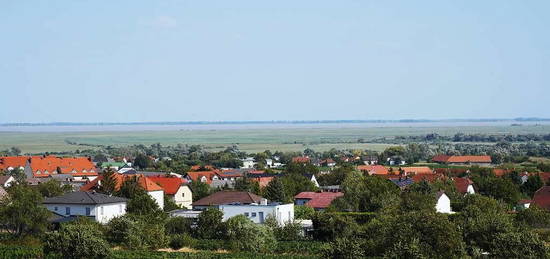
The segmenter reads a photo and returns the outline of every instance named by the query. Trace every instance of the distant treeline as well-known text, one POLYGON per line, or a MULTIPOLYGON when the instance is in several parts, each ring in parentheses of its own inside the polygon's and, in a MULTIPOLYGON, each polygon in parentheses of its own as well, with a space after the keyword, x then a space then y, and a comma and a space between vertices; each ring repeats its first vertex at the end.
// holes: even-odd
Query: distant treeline
POLYGON ((542 141, 550 141, 550 134, 518 134, 514 135, 510 134, 470 134, 458 133, 453 136, 443 136, 436 133, 413 136, 396 136, 393 138, 379 138, 370 142, 385 143, 400 143, 423 142, 486 142, 490 143, 507 142, 519 142, 542 141))

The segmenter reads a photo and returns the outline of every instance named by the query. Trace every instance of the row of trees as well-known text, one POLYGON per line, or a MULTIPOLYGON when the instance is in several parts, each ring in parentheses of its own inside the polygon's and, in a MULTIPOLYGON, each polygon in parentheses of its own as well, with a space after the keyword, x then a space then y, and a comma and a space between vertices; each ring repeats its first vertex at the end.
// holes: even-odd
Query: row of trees
POLYGON ((381 143, 389 143, 402 144, 424 142, 486 142, 490 143, 507 142, 528 142, 533 141, 537 142, 546 141, 550 141, 550 134, 515 134, 517 135, 509 134, 470 134, 458 133, 452 136, 443 136, 436 133, 430 133, 432 134, 408 136, 396 136, 392 138, 381 138, 373 140, 372 142, 381 143))

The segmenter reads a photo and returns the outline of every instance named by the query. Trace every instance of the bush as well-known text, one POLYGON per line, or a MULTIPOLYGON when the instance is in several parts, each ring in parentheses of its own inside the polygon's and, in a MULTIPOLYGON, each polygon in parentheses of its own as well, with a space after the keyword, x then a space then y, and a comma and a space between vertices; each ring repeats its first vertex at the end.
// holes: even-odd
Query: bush
POLYGON ((163 224, 154 222, 149 222, 142 218, 129 216, 125 216, 112 219, 107 226, 107 239, 114 244, 118 244, 131 249, 156 249, 164 247, 168 244, 165 232, 165 227, 163 224))
POLYGON ((165 224, 165 229, 167 234, 176 234, 191 233, 192 228, 191 227, 192 223, 192 219, 180 217, 171 217, 173 218, 169 218, 165 224))
POLYGON ((44 254, 42 248, 39 246, 34 246, 30 247, 30 246, 8 245, 1 244, 0 247, 0 258, 17 258, 26 259, 43 258, 44 254))
POLYGON ((195 247, 197 243, 197 240, 196 240, 187 234, 178 234, 180 235, 175 235, 171 237, 171 239, 169 243, 169 247, 175 250, 177 250, 183 247, 195 247))
POLYGON ((509 233, 500 233, 495 236, 493 246, 490 252, 493 255, 497 258, 546 258, 548 251, 544 243, 537 234, 529 232, 513 232, 509 233))
POLYGON ((45 253, 56 253, 61 255, 65 258, 105 258, 109 253, 109 247, 107 242, 102 237, 101 231, 93 224, 81 224, 69 223, 62 226, 60 230, 56 232, 47 233, 45 240, 44 249, 45 253))
POLYGON ((223 212, 217 209, 213 208, 208 208, 199 215, 197 223, 196 233, 196 237, 204 239, 214 239, 219 238, 223 232, 223 226, 224 226, 222 221, 223 217, 223 212))
POLYGON ((360 243, 357 238, 337 238, 327 246, 325 248, 323 251, 323 257, 325 258, 352 259, 364 257, 364 253, 360 243))
POLYGON ((227 238, 233 251, 251 251, 255 252, 266 251, 270 251, 276 243, 275 237, 272 230, 268 227, 264 225, 257 225, 243 215, 239 215, 231 218, 226 222, 227 238))

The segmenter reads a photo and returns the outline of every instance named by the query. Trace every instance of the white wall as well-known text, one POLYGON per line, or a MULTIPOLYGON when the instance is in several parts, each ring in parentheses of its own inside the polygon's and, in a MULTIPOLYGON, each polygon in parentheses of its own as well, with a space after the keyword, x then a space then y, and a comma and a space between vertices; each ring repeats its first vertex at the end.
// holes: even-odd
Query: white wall
POLYGON ((294 219, 294 204, 285 204, 283 205, 220 205, 219 208, 224 214, 223 220, 225 221, 231 217, 238 215, 245 215, 245 213, 248 213, 248 218, 252 220, 255 223, 262 223, 268 215, 274 216, 280 225, 284 225, 288 222, 292 222, 294 219), (263 212, 263 221, 262 219, 260 213, 263 212))
POLYGON ((192 192, 190 188, 188 186, 184 185, 185 186, 180 186, 180 187, 176 193, 172 196, 171 197, 177 205, 183 206, 186 208, 190 209, 192 208, 191 203, 192 205, 192 192))
POLYGON ((448 213, 446 214, 452 213, 451 207, 450 204, 450 199, 444 193, 438 200, 436 206, 436 211, 440 213, 448 213))
POLYGON ((156 203, 159 205, 160 209, 164 209, 164 191, 162 190, 158 190, 160 191, 152 191, 147 193, 156 201, 156 203))
POLYGON ((110 219, 126 214, 126 205, 125 201, 120 203, 114 203, 95 205, 60 204, 46 204, 46 208, 51 211, 64 216, 89 216, 95 217, 95 220, 103 224, 107 223, 110 219), (86 215, 86 208, 90 208, 90 215, 86 215), (70 214, 68 215, 66 213, 66 209, 68 206, 70 209, 70 214))
POLYGON ((475 191, 473 185, 469 184, 471 185, 468 185, 467 189, 467 193, 470 194, 475 194, 475 191))

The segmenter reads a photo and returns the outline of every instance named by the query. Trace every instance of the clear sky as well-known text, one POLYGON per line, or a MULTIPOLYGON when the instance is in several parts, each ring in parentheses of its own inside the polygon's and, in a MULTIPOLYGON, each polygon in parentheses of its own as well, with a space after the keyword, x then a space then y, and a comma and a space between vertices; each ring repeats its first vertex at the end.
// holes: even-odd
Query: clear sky
POLYGON ((133 1, 40 1, 1 1, 0 7, 0 122, 94 122, 169 121, 372 119, 408 119, 550 117, 550 1, 473 1, 366 1, 256 1, 133 1))

